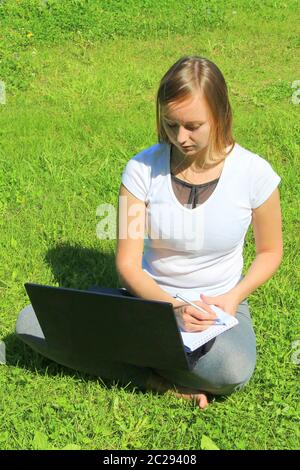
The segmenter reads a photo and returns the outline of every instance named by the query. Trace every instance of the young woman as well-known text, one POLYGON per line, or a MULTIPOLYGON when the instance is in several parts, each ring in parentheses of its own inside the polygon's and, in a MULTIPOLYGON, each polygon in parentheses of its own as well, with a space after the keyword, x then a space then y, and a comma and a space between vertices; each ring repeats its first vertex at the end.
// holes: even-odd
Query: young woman
POLYGON ((226 83, 220 69, 212 62, 199 56, 185 56, 176 62, 161 79, 157 95, 157 121, 158 143, 142 151, 129 160, 123 173, 119 202, 119 237, 116 258, 116 267, 123 285, 131 294, 142 298, 172 302, 178 323, 186 331, 201 331, 214 324, 215 314, 209 305, 214 304, 238 319, 239 324, 216 338, 200 358, 192 372, 184 372, 176 369, 176 363, 172 371, 156 370, 148 382, 148 386, 161 391, 171 389, 171 383, 179 387, 177 395, 195 399, 201 408, 208 406, 207 394, 228 394, 243 387, 250 379, 255 368, 256 356, 256 344, 247 296, 269 279, 279 267, 283 253, 280 200, 278 186, 281 179, 266 160, 239 145, 232 136, 232 115, 226 83), (242 276, 244 239, 251 222, 255 236, 256 256, 246 276, 242 276), (176 293, 180 293, 207 311, 206 315, 175 298, 176 293))
POLYGON ((189 372, 177 369, 175 364, 172 370, 153 369, 121 363, 108 363, 104 358, 101 364, 84 363, 77 358, 76 364, 67 351, 58 351, 50 346, 45 339, 31 305, 25 307, 19 316, 16 327, 17 336, 40 353, 61 364, 109 379, 115 379, 124 384, 131 383, 140 388, 172 393, 188 399, 193 398, 202 409, 208 405, 207 394, 224 395, 240 389, 250 380, 256 364, 256 342, 247 297, 273 275, 279 267, 283 254, 279 192, 277 187, 281 179, 266 160, 236 143, 232 135, 232 117, 227 88, 223 75, 214 63, 202 57, 186 56, 177 61, 162 78, 157 95, 157 121, 158 143, 143 150, 129 160, 123 172, 119 195, 116 268, 123 286, 118 292, 147 299, 172 302, 179 327, 189 332, 207 330, 214 322, 216 317, 209 305, 215 305, 238 318, 239 324, 207 343, 193 370, 189 372), (256 256, 246 276, 242 276, 244 239, 251 222, 255 236, 256 256), (207 315, 174 297, 178 292, 207 311, 207 315))

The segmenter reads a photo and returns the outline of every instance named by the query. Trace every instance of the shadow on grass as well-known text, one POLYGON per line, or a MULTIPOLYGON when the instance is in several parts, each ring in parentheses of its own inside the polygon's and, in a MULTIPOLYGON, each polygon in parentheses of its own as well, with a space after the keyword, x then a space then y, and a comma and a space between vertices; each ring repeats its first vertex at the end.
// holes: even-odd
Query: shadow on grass
POLYGON ((92 285, 97 285, 105 287, 119 287, 118 276, 115 267, 115 253, 104 253, 99 250, 91 248, 87 248, 77 245, 73 245, 66 243, 61 243, 48 250, 44 258, 46 262, 50 267, 53 273, 56 282, 62 287, 82 289, 86 289, 92 285))
POLYGON ((100 386, 102 386, 108 389, 115 388, 124 389, 138 393, 143 393, 147 392, 131 384, 124 384, 118 383, 118 379, 108 379, 77 370, 71 368, 60 364, 42 355, 34 350, 28 345, 21 341, 16 334, 10 334, 3 338, 6 348, 6 367, 15 367, 37 374, 41 376, 59 377, 64 376, 71 377, 87 381, 98 382, 100 386))
MULTIPOLYGON (((108 292, 111 287, 112 291, 120 287, 115 267, 115 257, 114 253, 104 253, 99 250, 91 248, 84 248, 78 245, 73 245, 66 243, 61 243, 49 249, 44 258, 47 264, 50 266, 54 276, 55 283, 62 287, 86 290, 96 286, 103 288, 108 292)), ((98 382, 109 388, 113 386, 141 392, 144 391, 131 384, 118 384, 118 379, 107 379, 62 365, 48 358, 37 352, 24 342, 15 334, 10 334, 2 339, 5 344, 6 352, 6 365, 8 366, 21 368, 42 375, 59 376, 63 375, 98 382)), ((26 282, 36 283, 35 279, 31 279, 26 282)), ((31 302, 29 298, 27 305, 31 302)))
MULTIPOLYGON (((86 290, 96 286, 115 289, 120 287, 118 281, 118 277, 115 268, 115 255, 103 253, 97 250, 69 244, 59 244, 50 249, 45 256, 45 260, 52 269, 56 283, 61 287, 72 288, 86 290)), ((6 348, 6 365, 10 367, 17 367, 40 375, 55 376, 66 376, 78 378, 87 381, 98 382, 106 388, 116 387, 125 390, 132 391, 143 394, 149 391, 141 388, 131 383, 122 384, 118 378, 110 379, 78 370, 62 365, 48 358, 37 352, 28 345, 20 340, 18 336, 14 334, 10 334, 3 338, 6 348)), ((226 400, 226 397, 220 396, 214 396, 215 401, 222 402, 226 400)), ((160 393, 151 390, 152 393, 159 394, 160 393)))
MULTIPOLYGON (((134 393, 143 395, 150 392, 150 390, 141 389, 131 383, 125 384, 119 383, 118 379, 108 379, 83 372, 61 365, 43 356, 24 343, 14 334, 10 334, 3 338, 3 340, 6 344, 7 356, 6 366, 19 368, 41 376, 56 377, 66 376, 85 381, 91 381, 96 383, 108 390, 114 388, 120 389, 134 393)), ((217 403, 221 403, 227 401, 227 396, 223 396, 207 394, 209 402, 213 401, 217 403)), ((151 390, 151 393, 158 396, 164 394, 151 390)))

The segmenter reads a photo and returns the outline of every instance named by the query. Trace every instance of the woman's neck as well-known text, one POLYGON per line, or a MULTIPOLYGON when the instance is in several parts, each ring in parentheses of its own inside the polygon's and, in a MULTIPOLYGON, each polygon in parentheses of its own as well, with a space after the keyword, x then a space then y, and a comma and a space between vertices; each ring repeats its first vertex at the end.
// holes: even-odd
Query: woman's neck
POLYGON ((183 172, 188 169, 190 173, 191 172, 195 174, 200 174, 206 172, 206 171, 215 167, 220 163, 220 161, 210 165, 204 165, 207 149, 205 155, 204 153, 193 155, 187 155, 179 151, 177 147, 172 144, 171 147, 171 157, 173 172, 183 172))

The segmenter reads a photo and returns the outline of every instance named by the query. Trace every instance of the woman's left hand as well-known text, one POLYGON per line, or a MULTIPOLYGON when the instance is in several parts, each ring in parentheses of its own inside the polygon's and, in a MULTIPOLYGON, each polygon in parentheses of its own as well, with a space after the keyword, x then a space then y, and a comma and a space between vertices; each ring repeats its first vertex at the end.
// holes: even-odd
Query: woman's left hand
POLYGON ((239 304, 239 301, 235 294, 230 293, 226 293, 218 296, 207 296, 203 294, 200 294, 200 297, 203 302, 214 305, 220 308, 227 313, 234 316, 236 315, 237 308, 239 304))

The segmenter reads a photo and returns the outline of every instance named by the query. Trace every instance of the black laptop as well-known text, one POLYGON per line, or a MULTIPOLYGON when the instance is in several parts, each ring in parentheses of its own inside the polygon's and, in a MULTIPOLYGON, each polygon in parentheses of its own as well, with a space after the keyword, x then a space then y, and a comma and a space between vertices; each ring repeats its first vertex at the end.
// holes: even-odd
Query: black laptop
POLYGON ((161 301, 147 300, 132 296, 112 293, 51 286, 29 283, 24 285, 47 342, 56 349, 68 350, 68 354, 94 361, 106 359, 110 361, 118 361, 136 365, 162 369, 176 369, 191 370, 199 358, 205 351, 205 345, 190 353, 185 351, 181 335, 176 320, 172 303, 161 301))

